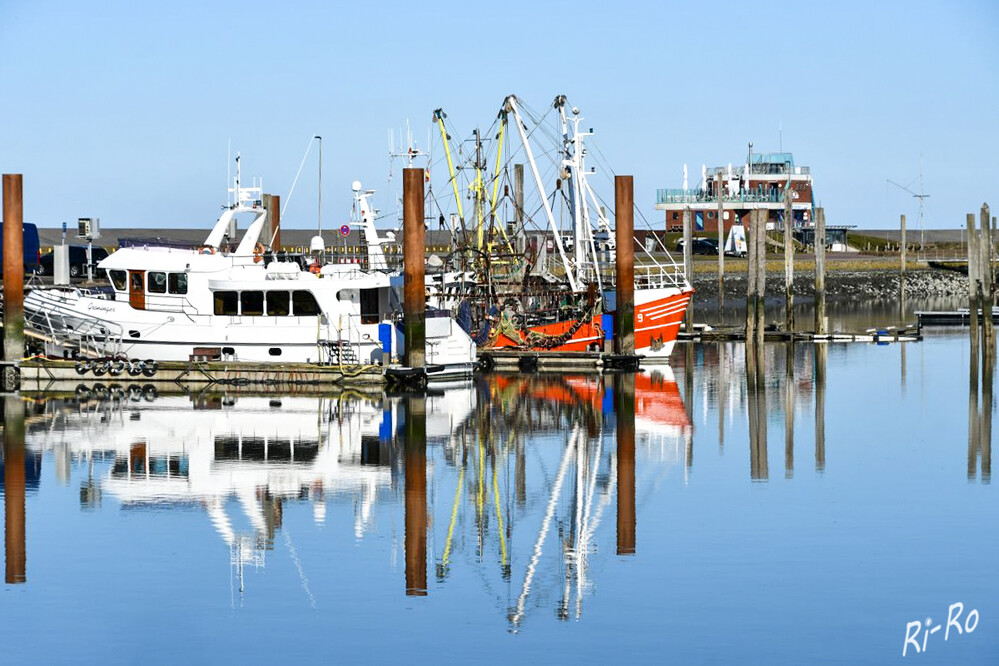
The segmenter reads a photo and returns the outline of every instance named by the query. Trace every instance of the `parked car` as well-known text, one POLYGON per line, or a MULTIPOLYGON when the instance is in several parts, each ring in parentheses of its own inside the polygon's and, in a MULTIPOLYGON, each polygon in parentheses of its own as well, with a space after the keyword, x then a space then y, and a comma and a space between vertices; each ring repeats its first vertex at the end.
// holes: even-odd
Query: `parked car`
MULTIPOLYGON (((87 246, 73 245, 67 247, 69 252, 69 272, 71 277, 79 277, 85 275, 87 271, 87 246)), ((54 251, 40 256, 36 272, 40 275, 53 275, 54 251)), ((93 269, 102 260, 108 256, 108 252, 103 248, 95 246, 92 248, 91 263, 93 269)))
MULTIPOLYGON (((22 223, 22 230, 23 263, 25 274, 28 275, 36 270, 39 263, 40 253, 39 237, 36 225, 31 223, 22 223)), ((3 244, 2 233, 0 233, 0 256, 3 256, 3 244)))
MULTIPOLYGON (((708 238, 698 237, 692 238, 692 254, 718 255, 718 247, 717 240, 708 238)), ((681 254, 684 250, 684 240, 680 239, 676 245, 676 251, 681 254)))

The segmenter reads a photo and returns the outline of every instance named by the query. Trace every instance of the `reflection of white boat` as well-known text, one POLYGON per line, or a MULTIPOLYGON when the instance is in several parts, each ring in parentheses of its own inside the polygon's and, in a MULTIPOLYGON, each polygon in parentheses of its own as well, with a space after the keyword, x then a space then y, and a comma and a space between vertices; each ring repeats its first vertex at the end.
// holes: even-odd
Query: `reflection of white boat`
MULTIPOLYGON (((225 359, 237 361, 333 363, 347 365, 382 363, 384 351, 399 358, 403 339, 393 320, 400 309, 399 280, 387 269, 371 215, 364 219, 370 267, 341 263, 319 264, 318 258, 307 268, 303 260, 272 253, 262 235, 268 215, 260 203, 261 188, 241 188, 237 174, 232 191, 235 197, 198 250, 161 247, 123 247, 98 264, 110 280, 110 286, 100 291, 71 289, 37 289, 25 298, 26 325, 47 339, 46 352, 62 357, 72 352, 162 360, 225 359), (237 244, 228 234, 238 215, 251 215, 253 220, 237 244)), ((427 316, 427 364, 445 366, 435 377, 470 373, 476 355, 470 337, 448 316, 427 316)), ((366 206, 358 183, 354 195, 366 206)))

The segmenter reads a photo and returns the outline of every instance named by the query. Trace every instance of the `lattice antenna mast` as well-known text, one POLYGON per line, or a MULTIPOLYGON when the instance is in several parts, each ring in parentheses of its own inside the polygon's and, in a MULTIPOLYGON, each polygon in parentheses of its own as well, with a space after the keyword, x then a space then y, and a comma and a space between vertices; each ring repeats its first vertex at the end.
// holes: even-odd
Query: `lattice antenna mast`
POLYGON ((924 226, 923 222, 924 208, 924 199, 931 196, 923 192, 923 176, 921 163, 920 159, 920 169, 918 178, 919 182, 919 193, 915 192, 908 187, 900 184, 890 179, 886 179, 888 183, 893 185, 909 193, 914 197, 919 199, 919 216, 920 238, 920 249, 925 250, 924 226))

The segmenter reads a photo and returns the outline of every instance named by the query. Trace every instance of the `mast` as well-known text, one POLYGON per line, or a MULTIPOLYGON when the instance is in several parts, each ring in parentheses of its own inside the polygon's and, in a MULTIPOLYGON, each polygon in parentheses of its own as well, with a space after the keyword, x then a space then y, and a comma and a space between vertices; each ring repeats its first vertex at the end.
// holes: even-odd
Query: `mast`
POLYGON ((566 275, 572 292, 579 292, 577 281, 565 253, 560 232, 555 220, 551 205, 547 197, 528 139, 525 127, 517 106, 515 96, 511 95, 504 100, 504 106, 513 113, 518 132, 521 138, 530 167, 535 180, 550 227, 554 235, 555 246, 566 270, 566 275))

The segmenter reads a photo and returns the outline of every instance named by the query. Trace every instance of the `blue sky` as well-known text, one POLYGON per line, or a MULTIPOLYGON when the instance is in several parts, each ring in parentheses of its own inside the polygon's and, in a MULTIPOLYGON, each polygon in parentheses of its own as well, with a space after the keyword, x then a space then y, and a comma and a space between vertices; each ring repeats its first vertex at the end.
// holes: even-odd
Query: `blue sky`
MULTIPOLYGON (((742 164, 749 140, 760 153, 782 147, 812 169, 828 223, 874 228, 897 227, 900 212, 917 226, 918 201, 885 181, 889 178, 917 190, 921 162, 926 194, 925 228, 955 228, 985 200, 999 208, 993 164, 999 156, 999 4, 993 0, 801 3, 529 2, 483 3, 28 2, 0 0, 0 172, 24 174, 25 219, 49 227, 84 216, 100 217, 103 226, 210 227, 226 198, 227 148, 242 152, 244 177, 262 177, 265 190, 286 197, 309 139, 314 133, 324 136, 323 221, 327 230, 347 218, 352 179, 379 190, 375 205, 390 211, 388 131, 410 124, 419 145, 425 147, 433 109, 443 107, 461 137, 491 124, 506 94, 514 93, 538 110, 563 92, 597 132, 594 142, 615 172, 635 175, 635 197, 645 218, 659 224, 653 201, 659 187, 679 187, 684 162, 696 182, 702 165, 742 164)), ((283 219, 285 226, 310 228, 316 221, 315 153, 311 154, 283 219)), ((606 198, 614 195, 608 181, 596 180, 606 198)), ((393 188, 402 180, 398 160, 393 188)))

